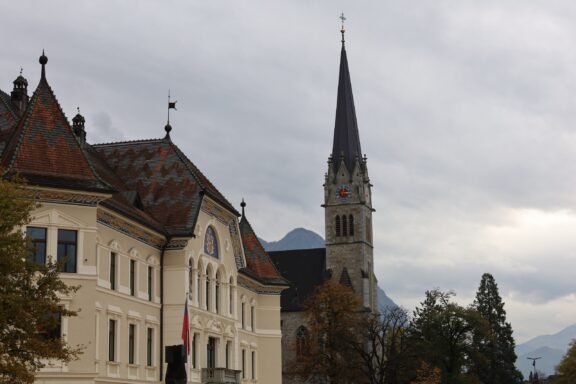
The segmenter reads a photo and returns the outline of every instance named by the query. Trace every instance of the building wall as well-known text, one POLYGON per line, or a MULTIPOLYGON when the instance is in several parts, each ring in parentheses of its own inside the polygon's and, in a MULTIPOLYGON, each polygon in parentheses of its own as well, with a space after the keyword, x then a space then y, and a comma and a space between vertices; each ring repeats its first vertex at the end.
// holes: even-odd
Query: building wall
MULTIPOLYGON (((84 383, 104 382, 115 383, 160 382, 160 273, 161 249, 125 234, 119 227, 129 228, 153 239, 162 236, 101 207, 50 203, 45 203, 35 211, 31 226, 47 227, 47 255, 56 255, 58 228, 78 230, 77 273, 64 273, 60 276, 66 283, 81 286, 73 297, 62 298, 63 305, 79 311, 79 316, 62 320, 62 336, 72 345, 83 345, 84 349, 80 359, 67 364, 55 363, 41 371, 37 376, 38 383, 84 383), (135 326, 135 343, 134 364, 129 363, 128 338, 130 323, 135 326), (114 350, 114 361, 110 361, 109 350, 110 320, 115 320, 116 346, 114 350), (118 218, 117 227, 100 223, 96 218, 103 212, 118 218), (153 329, 152 365, 147 364, 147 328, 153 329), (115 288, 111 287, 111 253, 116 255, 115 288), (133 295, 130 288, 130 259, 135 263, 135 282, 133 295), (148 289, 148 267, 152 268, 152 290, 150 299, 148 289)), ((180 344, 185 299, 189 301, 190 335, 195 335, 196 361, 189 357, 189 383, 201 383, 201 369, 207 366, 207 345, 209 337, 216 339, 216 367, 224 367, 226 363, 226 344, 229 343, 228 362, 231 369, 242 370, 242 349, 245 357, 243 383, 281 383, 280 293, 261 293, 251 285, 240 285, 236 262, 240 238, 236 216, 217 214, 207 209, 200 212, 195 230, 195 237, 177 239, 179 245, 164 252, 164 345, 180 344), (209 227, 215 231, 218 244, 219 256, 215 257, 206 254, 204 247, 205 235, 209 227), (206 280, 209 284, 208 308, 206 304, 206 280), (229 229, 230 221, 236 224, 235 234, 229 229), (218 311, 216 311, 216 294, 218 290, 218 311), (242 303, 244 303, 244 322, 242 322, 242 303)))

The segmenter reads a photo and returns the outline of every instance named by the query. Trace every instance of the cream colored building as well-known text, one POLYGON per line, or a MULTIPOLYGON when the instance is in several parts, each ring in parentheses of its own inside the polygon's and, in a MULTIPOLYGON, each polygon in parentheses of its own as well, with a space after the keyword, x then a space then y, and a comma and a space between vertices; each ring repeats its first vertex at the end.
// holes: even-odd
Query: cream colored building
POLYGON ((164 346, 182 344, 184 305, 187 300, 190 323, 191 348, 188 360, 188 382, 281 383, 282 368, 280 318, 280 292, 288 286, 258 241, 244 214, 240 214, 179 149, 171 140, 169 124, 163 139, 93 145, 87 144, 84 118, 78 113, 70 126, 46 78, 47 57, 43 55, 40 81, 33 95, 27 96, 27 80, 19 76, 10 95, 0 91, 0 168, 4 169, 3 178, 20 173, 38 193, 40 205, 26 231, 34 238, 37 262, 68 257, 61 277, 67 283, 81 287, 74 296, 61 298, 63 305, 79 312, 77 317, 62 318, 58 335, 72 345, 82 345, 84 349, 80 359, 67 364, 52 362, 37 375, 37 383, 123 383, 162 382, 166 372, 164 346))

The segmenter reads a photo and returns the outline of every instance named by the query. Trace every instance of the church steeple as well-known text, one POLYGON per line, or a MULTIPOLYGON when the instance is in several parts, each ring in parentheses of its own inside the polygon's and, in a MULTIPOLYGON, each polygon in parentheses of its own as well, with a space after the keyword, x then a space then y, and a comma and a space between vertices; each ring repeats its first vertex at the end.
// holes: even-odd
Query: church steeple
POLYGON ((342 25, 342 43, 333 148, 328 164, 328 171, 325 176, 324 193, 326 253, 326 267, 341 284, 351 287, 361 298, 365 307, 371 310, 376 310, 376 280, 374 276, 372 221, 371 187, 366 158, 362 155, 345 45, 345 31, 342 25))
MULTIPOLYGON (((361 159, 362 155, 356 116, 352 90, 345 45, 344 33, 345 33, 344 25, 342 25, 342 43, 340 63, 336 113, 332 156, 332 160, 337 169, 342 159, 348 168, 348 172, 352 172, 356 158, 361 159)), ((342 14, 341 18, 344 22, 345 19, 342 14)))

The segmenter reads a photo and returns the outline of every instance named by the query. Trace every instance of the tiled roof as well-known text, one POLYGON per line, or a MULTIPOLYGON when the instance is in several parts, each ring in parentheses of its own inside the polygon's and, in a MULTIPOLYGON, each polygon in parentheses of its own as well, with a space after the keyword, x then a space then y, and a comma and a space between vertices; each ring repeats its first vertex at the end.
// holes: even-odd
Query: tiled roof
POLYGON ((199 212, 203 195, 207 194, 233 213, 238 214, 234 208, 188 158, 168 138, 94 145, 93 147, 110 168, 112 173, 123 180, 124 186, 120 187, 123 192, 137 192, 147 212, 172 235, 191 235, 199 212))
POLYGON ((261 244, 244 214, 240 221, 240 230, 246 261, 246 266, 242 271, 251 276, 265 283, 283 285, 288 285, 289 283, 280 273, 261 244))
POLYGON ((73 132, 52 90, 43 76, 13 134, 5 146, 0 163, 6 174, 19 173, 31 183, 41 185, 95 191, 110 192, 111 188, 98 177, 87 158, 81 144, 73 132))
POLYGON ((281 293, 281 305, 282 311, 300 311, 304 303, 314 292, 317 286, 321 285, 328 277, 325 264, 326 252, 326 248, 311 249, 280 251, 269 252, 270 257, 282 275, 291 282, 290 288, 285 290, 281 293))
MULTIPOLYGON (((12 128, 16 123, 18 118, 17 113, 17 108, 12 104, 10 96, 1 90, 0 91, 0 132, 12 128)), ((2 152, 0 149, 0 154, 2 152)))

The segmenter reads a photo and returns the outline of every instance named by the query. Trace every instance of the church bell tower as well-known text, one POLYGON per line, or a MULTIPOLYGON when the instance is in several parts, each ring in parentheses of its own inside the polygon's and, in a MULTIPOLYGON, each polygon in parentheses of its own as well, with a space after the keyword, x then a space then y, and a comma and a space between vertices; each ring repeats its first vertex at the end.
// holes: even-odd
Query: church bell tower
POLYGON ((328 161, 328 171, 325 176, 324 192, 326 255, 326 267, 331 274, 331 278, 350 287, 360 296, 365 307, 373 311, 377 311, 376 282, 373 270, 372 204, 371 199, 371 184, 368 176, 367 159, 362 155, 345 45, 345 30, 342 24, 342 40, 336 113, 332 153, 328 161))

